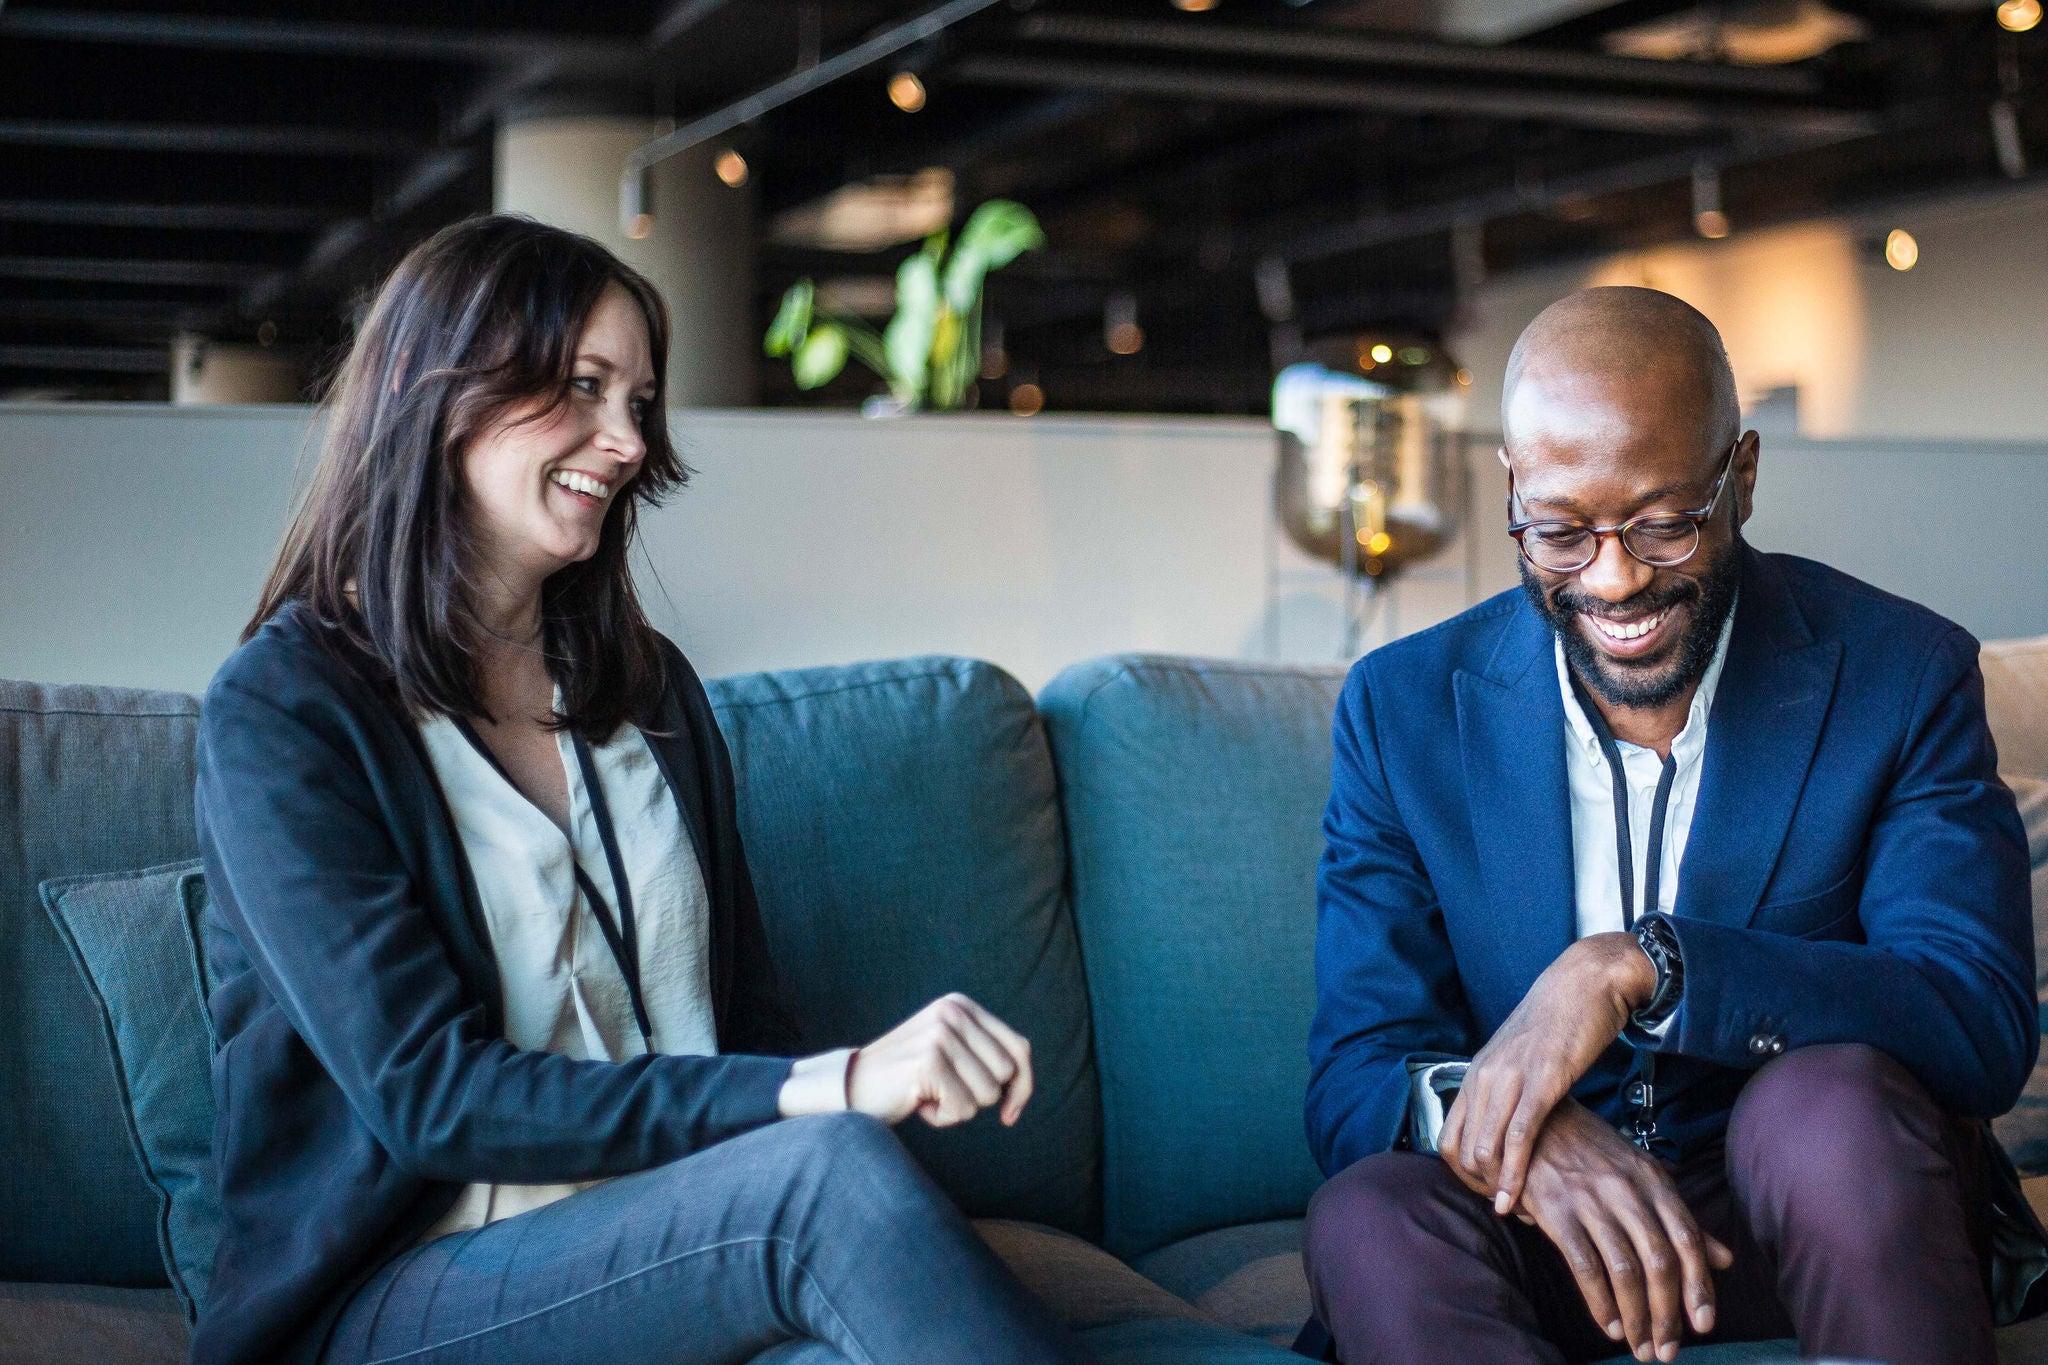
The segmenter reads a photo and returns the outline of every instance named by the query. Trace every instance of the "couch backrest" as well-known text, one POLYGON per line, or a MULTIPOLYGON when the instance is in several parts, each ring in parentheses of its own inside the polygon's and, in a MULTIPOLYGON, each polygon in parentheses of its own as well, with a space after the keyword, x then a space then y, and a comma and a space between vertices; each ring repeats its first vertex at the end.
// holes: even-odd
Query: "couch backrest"
POLYGON ((995 666, 949 657, 732 677, 708 686, 736 761, 743 833, 775 959, 803 1018, 810 1048, 867 1042, 941 993, 962 989, 1032 1039, 1038 1093, 1015 1129, 1003 1129, 991 1113, 952 1130, 934 1131, 913 1118, 899 1131, 969 1214, 1021 1218, 1090 1233, 1097 1219, 1098 1101, 1080 956, 1063 896, 1064 861, 1051 760, 1042 725, 1026 691, 995 666))
POLYGON ((166 1282, 155 1233, 158 1210, 127 1135, 113 1055, 93 1003, 38 896, 38 884, 48 878, 144 868, 196 856, 191 797, 198 702, 182 694, 0 682, 0 1002, 0 1237, 0 1279, 151 1285, 166 1282))
POLYGON ((1988 719, 1998 748, 2000 771, 2048 780, 2048 635, 2034 638, 1991 641, 1984 643, 1980 659, 1985 681, 1988 719))
POLYGON ((1301 1214, 1320 1178, 1304 1139, 1302 1104, 1307 1077, 1306 1039, 1314 1002, 1315 873, 1331 758, 1330 723, 1344 671, 1128 655, 1079 665, 1055 678, 1038 700, 1052 739, 1069 846, 1070 892, 1089 981, 1103 1109, 1104 1242, 1127 1257, 1204 1229, 1301 1214))

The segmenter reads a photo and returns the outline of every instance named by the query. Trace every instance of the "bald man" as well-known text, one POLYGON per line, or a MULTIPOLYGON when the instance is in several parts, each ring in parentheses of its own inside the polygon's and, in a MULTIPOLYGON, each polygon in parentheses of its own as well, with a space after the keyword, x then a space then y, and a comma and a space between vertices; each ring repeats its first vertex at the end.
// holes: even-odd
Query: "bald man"
POLYGON ((2027 846, 2012 796, 1997 778, 1973 638, 1930 612, 1811 561, 1756 552, 1741 536, 1756 490, 1760 442, 1741 428, 1729 364, 1712 324, 1677 298, 1644 289, 1592 289, 1563 300, 1534 320, 1513 350, 1503 404, 1510 533, 1519 540, 1523 587, 1360 660, 1341 695, 1322 866, 1307 1132, 1328 1181, 1310 1206, 1304 1249, 1317 1312, 1343 1362, 1674 1360, 1681 1343, 1796 1337, 1803 1354, 1902 1364, 1994 1361, 1993 1322, 2019 1316, 2044 1264, 2005 1263, 1993 1304, 1988 1247, 2041 1248, 2041 1234, 1983 1121, 2014 1104, 2037 1053, 2027 846))

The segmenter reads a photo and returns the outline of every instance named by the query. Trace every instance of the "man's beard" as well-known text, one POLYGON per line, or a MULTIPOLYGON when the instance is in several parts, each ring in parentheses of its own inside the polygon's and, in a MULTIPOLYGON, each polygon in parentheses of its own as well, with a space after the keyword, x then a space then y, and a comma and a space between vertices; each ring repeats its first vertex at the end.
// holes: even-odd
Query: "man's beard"
POLYGON ((1570 669, 1608 704, 1633 709, 1656 709, 1675 701, 1703 677, 1717 649, 1720 632, 1734 602, 1741 578, 1740 531, 1718 553, 1706 573, 1695 577, 1676 577, 1648 588, 1621 603, 1608 603, 1567 586, 1550 599, 1526 561, 1519 561, 1522 585, 1531 603, 1560 638, 1570 669), (1693 606, 1690 622, 1673 658, 1659 664, 1642 666, 1606 657, 1574 619, 1581 614, 1641 619, 1686 602, 1693 606))

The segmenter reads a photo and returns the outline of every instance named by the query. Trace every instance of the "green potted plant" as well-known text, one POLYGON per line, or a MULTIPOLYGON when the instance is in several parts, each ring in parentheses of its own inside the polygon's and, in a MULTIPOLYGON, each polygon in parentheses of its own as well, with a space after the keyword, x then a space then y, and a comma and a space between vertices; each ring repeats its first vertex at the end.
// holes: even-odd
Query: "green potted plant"
POLYGON ((986 275, 1045 243, 1043 233, 1031 211, 1014 201, 992 200, 979 205, 950 245, 946 231, 933 234, 897 270, 895 315, 880 333, 854 318, 815 311, 816 288, 811 278, 801 279, 787 291, 763 342, 768 356, 788 356, 799 388, 819 388, 840 374, 849 358, 860 361, 889 385, 888 411, 956 410, 967 404, 981 360, 983 291, 986 275))

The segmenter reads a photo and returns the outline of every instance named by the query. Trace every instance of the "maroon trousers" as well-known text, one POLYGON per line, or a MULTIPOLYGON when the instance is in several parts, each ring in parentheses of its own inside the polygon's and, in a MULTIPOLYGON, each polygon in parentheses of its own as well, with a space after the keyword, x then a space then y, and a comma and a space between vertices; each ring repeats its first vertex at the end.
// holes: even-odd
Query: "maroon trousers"
MULTIPOLYGON (((1983 1266, 1981 1142, 1972 1127, 1948 1119, 1901 1066, 1874 1048, 1842 1044, 1794 1051, 1765 1065, 1741 1092, 1722 1148, 1698 1154, 1672 1171, 1678 1188, 1702 1228, 1734 1250, 1734 1265, 1716 1276, 1716 1330, 1704 1339, 1688 1331, 1685 1343, 1797 1337, 1802 1354, 1909 1365, 1989 1365, 1996 1360, 1983 1266)), ((1394 1151, 1362 1160, 1328 1181, 1309 1207, 1303 1250, 1318 1317, 1329 1327, 1344 1365, 1436 1359, 1475 1363, 1595 1361, 1628 1353, 1595 1325, 1567 1264, 1542 1230, 1499 1217, 1434 1155, 1394 1151)))

